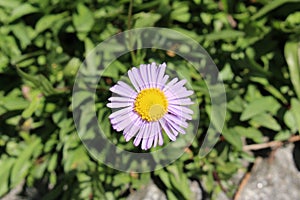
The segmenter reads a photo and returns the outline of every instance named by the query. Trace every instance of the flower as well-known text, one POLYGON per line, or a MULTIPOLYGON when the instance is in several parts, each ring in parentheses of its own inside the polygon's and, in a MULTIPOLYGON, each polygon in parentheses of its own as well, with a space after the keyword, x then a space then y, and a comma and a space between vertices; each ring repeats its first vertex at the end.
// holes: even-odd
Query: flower
POLYGON ((162 128, 171 141, 175 141, 178 133, 185 134, 184 128, 188 127, 187 120, 192 120, 193 111, 187 107, 193 103, 189 97, 194 91, 188 90, 184 87, 186 80, 178 81, 177 77, 168 82, 169 76, 165 74, 166 64, 164 63, 157 66, 155 62, 151 64, 141 64, 139 68, 134 67, 127 72, 133 88, 123 81, 118 81, 117 84, 110 88, 110 91, 116 94, 108 99, 111 102, 106 105, 110 108, 117 108, 118 110, 112 113, 109 118, 113 128, 118 131, 123 131, 124 138, 127 142, 136 135, 133 143, 136 147, 141 143, 141 148, 145 150, 156 147, 158 143, 161 147, 163 143, 162 128))

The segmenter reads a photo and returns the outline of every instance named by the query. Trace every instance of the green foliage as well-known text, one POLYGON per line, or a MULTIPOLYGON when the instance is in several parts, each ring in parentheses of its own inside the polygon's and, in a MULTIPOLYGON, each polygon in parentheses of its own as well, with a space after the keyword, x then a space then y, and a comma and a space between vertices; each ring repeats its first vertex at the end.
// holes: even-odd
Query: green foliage
MULTIPOLYGON (((87 0, 42 0, 0 0, 0 170, 0 193, 1 197, 25 180, 24 187, 34 187, 39 189, 44 199, 123 199, 132 191, 144 186, 152 179, 163 189, 169 199, 192 199, 192 194, 189 187, 189 181, 193 178, 202 182, 204 188, 211 197, 215 197, 222 188, 226 188, 228 197, 232 197, 236 186, 227 181, 242 165, 242 160, 253 162, 253 157, 243 151, 243 146, 252 143, 260 143, 271 140, 286 140, 300 131, 300 20, 299 13, 300 5, 298 0, 251 1, 209 0, 180 1, 158 0, 150 1, 136 0, 132 6, 132 13, 128 17, 129 1, 87 0), (136 151, 131 143, 127 143, 111 127, 107 117, 111 111, 105 105, 110 94, 109 89, 131 66, 153 61, 162 62, 166 61, 171 68, 175 66, 187 66, 178 69, 178 73, 189 80, 199 101, 200 123, 197 137, 176 162, 158 171, 143 174, 123 173, 110 168, 94 160, 84 147, 78 136, 73 122, 71 102, 72 88, 77 70, 85 57, 97 44, 117 33, 127 30, 128 26, 134 28, 155 26, 171 28, 190 36, 205 48, 218 66, 227 91, 227 109, 225 126, 222 132, 222 136, 210 154, 200 160, 198 153, 211 116, 216 130, 221 131, 221 126, 218 122, 218 114, 211 110, 209 93, 200 75, 181 58, 166 52, 154 50, 139 50, 119 58, 104 73, 104 78, 98 83, 95 101, 98 119, 110 140, 126 149, 136 151)), ((81 102, 88 100, 89 90, 84 90, 77 94, 81 102)), ((108 48, 107 54, 121 50, 117 44, 108 48)), ((89 110, 84 110, 85 120, 89 121, 92 117, 89 110)), ((193 54, 184 46, 180 46, 181 50, 193 54)), ((88 69, 100 73, 92 67, 88 69)), ((80 105, 73 105, 76 109, 80 105)))

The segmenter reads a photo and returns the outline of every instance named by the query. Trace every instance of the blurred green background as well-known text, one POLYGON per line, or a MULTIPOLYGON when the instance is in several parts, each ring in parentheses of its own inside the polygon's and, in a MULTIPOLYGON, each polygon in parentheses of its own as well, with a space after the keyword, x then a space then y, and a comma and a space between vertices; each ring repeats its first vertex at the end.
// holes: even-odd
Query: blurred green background
MULTIPOLYGON (((163 190, 169 199, 192 199, 188 180, 198 180, 209 198, 214 198, 222 189, 229 198, 233 197, 238 186, 228 180, 240 169, 247 171, 243 161, 253 163, 257 154, 247 150, 248 145, 287 140, 295 135, 299 135, 300 123, 300 0, 194 0, 188 1, 170 0, 136 1, 120 0, 0 0, 0 197, 21 184, 23 197, 34 198, 26 192, 28 188, 35 188, 35 196, 45 199, 125 199, 129 195, 153 180, 156 185, 163 190), (209 123, 210 109, 210 99, 204 82, 194 77, 193 85, 200 103, 199 110, 201 117, 197 138, 179 159, 172 164, 155 172, 139 174, 121 172, 110 168, 92 158, 85 149, 77 135, 72 118, 71 95, 76 73, 88 52, 101 42, 113 35, 129 29, 149 26, 164 27, 176 30, 191 37, 204 47, 214 60, 220 71, 225 84, 228 102, 225 126, 219 141, 209 155, 200 160, 198 153, 206 129, 209 123)), ((111 94, 108 89, 131 67, 151 61, 145 54, 136 52, 124 56, 114 64, 114 70, 110 73, 106 73, 104 79, 99 82, 99 102, 96 106, 99 119, 106 124, 106 131, 117 144, 121 135, 112 130, 107 117, 110 111, 105 106, 107 99, 111 94)), ((184 62, 170 52, 159 52, 161 61, 167 60, 170 65, 179 65, 184 62)), ((126 145, 133 150, 131 143, 126 145)))

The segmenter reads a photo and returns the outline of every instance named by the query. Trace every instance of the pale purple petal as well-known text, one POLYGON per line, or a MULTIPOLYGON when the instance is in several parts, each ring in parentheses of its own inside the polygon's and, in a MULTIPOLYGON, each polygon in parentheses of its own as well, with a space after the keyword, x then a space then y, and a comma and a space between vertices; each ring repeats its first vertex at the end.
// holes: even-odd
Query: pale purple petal
POLYGON ((171 124, 166 122, 166 126, 172 131, 176 138, 178 135, 178 131, 172 126, 171 125, 171 124))
POLYGON ((190 98, 185 98, 183 99, 175 99, 168 101, 168 104, 171 105, 190 105, 194 104, 193 100, 192 102, 190 98))
POLYGON ((164 118, 160 119, 159 121, 162 127, 168 136, 173 142, 174 140, 175 142, 176 138, 172 133, 168 126, 166 125, 165 120, 164 118))
POLYGON ((162 146, 164 141, 163 140, 161 129, 158 133, 158 138, 159 136, 158 141, 159 146, 162 146))
POLYGON ((184 129, 183 129, 177 124, 171 121, 169 118, 165 117, 166 120, 169 125, 171 126, 177 131, 182 134, 186 134, 185 133, 184 129))
POLYGON ((192 110, 188 108, 183 106, 171 105, 170 104, 169 109, 170 107, 176 109, 180 112, 183 112, 189 114, 193 114, 193 110, 192 110))
POLYGON ((140 71, 141 76, 146 88, 149 88, 150 87, 148 79, 147 70, 147 65, 141 64, 139 70, 140 68, 139 72, 140 71))
POLYGON ((153 145, 153 144, 155 137, 157 134, 154 134, 150 136, 147 141, 146 148, 146 149, 150 149, 153 145))
POLYGON ((142 138, 143 138, 145 131, 146 127, 146 123, 144 122, 141 126, 141 127, 133 143, 136 147, 137 146, 140 144, 142 138))
POLYGON ((136 92, 132 93, 131 90, 127 90, 126 88, 119 86, 121 85, 116 85, 112 87, 111 86, 110 91, 112 91, 114 93, 119 94, 119 95, 134 99, 135 98, 137 94, 136 92))
POLYGON ((156 147, 157 146, 158 138, 158 133, 156 133, 154 137, 153 147, 156 147))
MULTIPOLYGON (((151 121, 149 124, 148 122, 148 126, 145 134, 144 135, 142 143, 142 149, 146 150, 149 149, 148 146, 148 144, 151 140, 151 138, 153 142, 154 133, 153 130, 153 125, 151 121)), ((152 145, 151 143, 151 145, 150 148, 152 145)))
POLYGON ((189 114, 183 112, 179 110, 169 106, 168 111, 176 116, 177 116, 184 119, 191 120, 192 118, 193 117, 189 114))
POLYGON ((112 102, 132 102, 130 103, 134 102, 134 99, 129 98, 131 99, 124 97, 110 97, 108 100, 112 102))
POLYGON ((136 90, 136 91, 140 92, 141 89, 140 88, 138 82, 137 84, 137 80, 136 80, 134 75, 133 74, 132 70, 129 70, 128 73, 129 78, 132 84, 136 90))
POLYGON ((133 68, 132 71, 134 77, 136 81, 139 86, 139 87, 141 90, 145 88, 145 84, 142 79, 139 71, 140 71, 139 69, 135 68, 133 68))
POLYGON ((146 147, 147 141, 149 138, 151 131, 150 133, 151 129, 151 123, 146 123, 145 127, 145 131, 143 136, 142 139, 142 146, 141 144, 142 149, 146 150, 146 147))
POLYGON ((159 124, 160 123, 156 121, 154 122, 153 123, 153 131, 155 134, 154 143, 154 147, 156 147, 158 142, 158 140, 161 136, 161 129, 159 124))
POLYGON ((158 87, 162 89, 166 83, 169 78, 169 76, 167 75, 165 75, 162 80, 159 84, 160 87, 158 87))
POLYGON ((147 73, 147 76, 149 88, 153 88, 152 72, 151 70, 154 66, 153 67, 153 62, 150 66, 150 64, 148 64, 146 69, 147 73))
POLYGON ((170 87, 172 87, 178 80, 178 78, 175 78, 171 80, 168 84, 164 86, 163 91, 166 91, 170 89, 170 87))
POLYGON ((122 81, 118 81, 117 84, 118 84, 122 87, 126 89, 127 91, 131 91, 129 92, 134 94, 137 92, 135 91, 126 83, 122 81))
POLYGON ((136 135, 136 133, 140 130, 142 122, 140 118, 137 118, 135 122, 133 121, 126 129, 125 131, 124 129, 125 134, 124 135, 125 141, 128 142, 132 137, 136 135))
POLYGON ((132 111, 125 115, 126 116, 128 117, 124 119, 123 116, 120 116, 118 119, 117 116, 115 121, 117 121, 116 123, 112 123, 114 129, 118 131, 120 131, 125 130, 129 125, 130 127, 130 123, 133 122, 138 121, 136 120, 140 117, 138 117, 135 112, 132 111))
POLYGON ((145 127, 145 131, 142 139, 142 143, 141 148, 145 150, 147 149, 147 142, 149 139, 150 135, 149 135, 151 132, 151 124, 147 123, 145 127))
POLYGON ((157 86, 156 80, 157 72, 157 68, 155 63, 152 63, 152 67, 150 69, 151 73, 149 74, 151 74, 151 78, 152 86, 156 88, 157 86))
POLYGON ((159 84, 161 84, 157 86, 159 87, 163 87, 163 85, 161 85, 163 81, 164 73, 165 73, 166 65, 164 62, 163 64, 159 66, 157 74, 158 74, 156 81, 157 80, 156 82, 159 84))
POLYGON ((170 95, 170 99, 172 96, 173 100, 175 98, 179 98, 178 95, 178 94, 182 94, 187 92, 188 90, 184 87, 175 88, 171 87, 169 87, 165 89, 164 92, 169 95, 170 95))
POLYGON ((172 122, 177 124, 185 128, 189 127, 188 126, 188 123, 184 120, 177 117, 171 114, 167 114, 163 117, 166 118, 167 118, 172 121, 172 122))
POLYGON ((180 88, 182 88, 187 81, 184 79, 178 82, 172 86, 170 86, 172 90, 176 90, 175 91, 179 89, 180 88))
POLYGON ((128 119, 129 121, 133 116, 134 112, 132 111, 124 115, 119 115, 115 117, 110 120, 112 124, 116 124, 122 121, 126 120, 128 123, 128 119))
POLYGON ((132 106, 133 103, 131 102, 127 103, 129 102, 111 102, 113 103, 109 103, 108 102, 107 107, 112 108, 121 108, 125 107, 132 106))
POLYGON ((129 127, 127 127, 131 129, 126 132, 125 131, 124 129, 124 134, 125 132, 124 136, 125 140, 127 143, 131 138, 135 136, 138 131, 139 131, 140 127, 134 126, 134 128, 130 126, 129 127))
POLYGON ((133 107, 129 107, 127 108, 121 109, 117 111, 112 113, 113 114, 110 114, 109 118, 111 119, 119 115, 122 115, 132 111, 133 109, 133 107))
POLYGON ((186 90, 185 92, 179 91, 181 92, 177 91, 174 91, 174 95, 173 96, 169 98, 168 96, 168 99, 169 101, 174 99, 178 99, 187 97, 192 95, 194 92, 190 90, 186 90))
POLYGON ((118 131, 122 131, 123 130, 127 127, 128 127, 130 123, 128 123, 128 120, 125 120, 121 122, 116 124, 113 124, 113 128, 118 131))

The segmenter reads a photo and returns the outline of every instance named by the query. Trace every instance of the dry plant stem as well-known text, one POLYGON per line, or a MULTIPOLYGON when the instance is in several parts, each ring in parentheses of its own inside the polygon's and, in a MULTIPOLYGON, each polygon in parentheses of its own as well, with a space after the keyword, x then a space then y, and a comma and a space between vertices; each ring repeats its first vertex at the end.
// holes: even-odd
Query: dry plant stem
POLYGON ((233 200, 239 200, 242 192, 245 187, 249 181, 251 177, 251 173, 253 170, 253 169, 257 168, 257 167, 261 161, 261 158, 259 157, 255 159, 253 166, 252 165, 250 170, 249 168, 249 170, 244 176, 240 182, 240 183, 235 193, 233 200))
POLYGON ((250 178, 251 174, 249 171, 247 174, 246 172, 246 174, 242 180, 235 194, 234 199, 234 200, 238 200, 244 187, 245 187, 248 182, 250 178))
POLYGON ((248 145, 244 146, 243 149, 244 151, 257 150, 268 148, 280 147, 281 146, 286 143, 293 143, 299 141, 300 141, 300 135, 297 135, 293 136, 286 141, 285 142, 279 141, 273 141, 265 143, 260 144, 256 144, 248 145))

